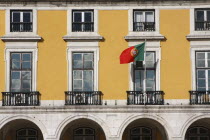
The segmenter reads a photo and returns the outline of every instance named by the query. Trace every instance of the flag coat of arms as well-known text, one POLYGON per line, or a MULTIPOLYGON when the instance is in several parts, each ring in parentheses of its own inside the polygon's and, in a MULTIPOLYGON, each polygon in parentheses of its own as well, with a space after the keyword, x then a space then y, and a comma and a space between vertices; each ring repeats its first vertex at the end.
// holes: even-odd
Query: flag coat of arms
POLYGON ((126 49, 121 53, 120 58, 120 64, 124 64, 136 61, 144 61, 144 55, 145 41, 144 43, 133 46, 126 49))

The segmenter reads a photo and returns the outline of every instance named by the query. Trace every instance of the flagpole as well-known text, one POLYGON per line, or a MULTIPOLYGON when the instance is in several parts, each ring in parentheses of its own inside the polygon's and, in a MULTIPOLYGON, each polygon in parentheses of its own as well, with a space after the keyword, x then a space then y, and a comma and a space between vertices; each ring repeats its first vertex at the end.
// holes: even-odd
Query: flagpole
POLYGON ((144 82, 143 93, 144 101, 144 105, 146 105, 146 40, 145 38, 145 42, 144 53, 144 63, 145 67, 144 72, 144 82))

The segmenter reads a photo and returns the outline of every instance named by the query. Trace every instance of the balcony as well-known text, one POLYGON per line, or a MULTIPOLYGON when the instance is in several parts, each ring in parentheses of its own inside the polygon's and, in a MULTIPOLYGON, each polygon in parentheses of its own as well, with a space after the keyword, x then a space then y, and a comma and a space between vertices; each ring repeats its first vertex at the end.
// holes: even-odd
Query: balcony
POLYGON ((210 21, 204 21, 202 22, 195 22, 195 30, 198 31, 206 31, 210 30, 210 21))
POLYGON ((2 92, 2 106, 36 106, 40 105, 40 93, 36 91, 34 92, 2 92))
POLYGON ((72 23, 72 32, 93 32, 94 30, 94 23, 92 22, 87 23, 86 21, 86 23, 82 22, 75 22, 77 23, 72 23))
POLYGON ((13 32, 32 32, 32 22, 24 22, 18 23, 20 22, 16 23, 14 22, 10 24, 10 31, 13 32))
POLYGON ((78 91, 66 91, 65 94, 65 105, 102 105, 102 97, 103 95, 101 91, 83 91, 85 92, 81 91, 82 92, 78 91))
POLYGON ((201 104, 199 105, 205 104, 203 105, 208 104, 210 104, 210 91, 189 91, 190 95, 190 104, 193 105, 198 105, 201 104))
POLYGON ((155 22, 134 22, 133 25, 133 31, 155 31, 155 22))
POLYGON ((164 92, 162 91, 146 91, 146 94, 145 94, 141 91, 127 91, 127 104, 130 105, 145 105, 143 104, 148 105, 163 105, 164 103, 164 92))

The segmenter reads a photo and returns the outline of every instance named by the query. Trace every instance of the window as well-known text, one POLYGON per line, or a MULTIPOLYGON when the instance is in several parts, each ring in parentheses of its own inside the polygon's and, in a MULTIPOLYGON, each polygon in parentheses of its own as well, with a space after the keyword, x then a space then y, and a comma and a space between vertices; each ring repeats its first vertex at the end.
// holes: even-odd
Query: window
MULTIPOLYGON (((156 71, 155 54, 155 52, 146 52, 146 84, 145 88, 146 86, 146 91, 155 91, 156 87, 155 89, 156 73, 155 75, 156 71)), ((134 90, 137 91, 143 91, 144 85, 144 78, 145 66, 141 65, 142 66, 138 66, 138 63, 134 63, 134 90)))
POLYGON ((94 30, 94 26, 93 11, 91 10, 83 11, 75 10, 71 13, 73 13, 73 17, 72 15, 73 20, 71 21, 73 21, 72 24, 72 32, 93 32, 94 30))
POLYGON ((38 134, 37 130, 33 129, 29 129, 31 128, 27 129, 21 129, 17 131, 17 140, 38 140, 38 134))
POLYGON ((73 63, 72 70, 72 74, 73 74, 72 78, 73 88, 72 86, 73 91, 94 91, 94 83, 93 79, 94 71, 94 57, 93 52, 73 52, 72 56, 73 60, 72 65, 73 63))
POLYGON ((13 32, 32 32, 32 11, 30 10, 21 10, 23 11, 16 10, 12 10, 10 13, 10 31, 13 32))
POLYGON ((131 140, 152 140, 152 130, 150 128, 144 127, 135 127, 137 128, 132 128, 130 133, 131 133, 130 137, 131 135, 131 140))
POLYGON ((210 90, 210 52, 196 52, 196 87, 198 91, 206 91, 210 90))
POLYGON ((13 92, 26 92, 31 91, 32 87, 32 53, 30 52, 11 52, 10 55, 10 91, 13 92))
POLYGON ((95 130, 91 128, 79 128, 75 130, 74 131, 74 140, 95 140, 95 130))
POLYGON ((199 9, 197 10, 195 10, 195 30, 199 31, 206 30, 210 30, 210 9, 204 9, 206 10, 199 9))
POLYGON ((192 127, 194 128, 190 128, 187 133, 187 137, 186 140, 209 140, 210 136, 209 135, 209 130, 207 128, 203 127, 192 127))
POLYGON ((155 14, 154 10, 149 10, 145 11, 139 10, 134 10, 133 15, 134 19, 133 17, 133 31, 155 31, 155 14))

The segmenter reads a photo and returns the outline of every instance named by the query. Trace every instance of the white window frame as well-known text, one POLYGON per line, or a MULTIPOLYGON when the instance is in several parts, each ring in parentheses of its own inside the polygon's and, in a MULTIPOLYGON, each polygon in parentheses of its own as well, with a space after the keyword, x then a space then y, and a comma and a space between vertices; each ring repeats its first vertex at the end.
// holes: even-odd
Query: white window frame
MULTIPOLYGON (((155 87, 156 89, 154 90, 159 91, 160 89, 160 69, 161 53, 161 48, 157 47, 154 47, 146 46, 146 51, 156 52, 155 53, 156 59, 155 57, 156 65, 156 70, 155 77, 156 75, 155 80, 156 78, 155 85, 156 83, 155 87)), ((129 89, 132 91, 136 90, 134 88, 134 84, 135 84, 133 80, 131 80, 135 77, 133 77, 134 75, 133 71, 134 73, 132 66, 133 68, 132 64, 130 64, 129 69, 129 73, 132 73, 130 74, 129 75, 129 80, 130 78, 129 82, 130 80, 129 89)), ((146 44, 147 46, 147 43, 146 44)))
POLYGON ((13 36, 24 36, 37 35, 37 9, 33 8, 22 8, 12 7, 6 10, 6 35, 13 36), (32 32, 11 32, 10 29, 10 24, 11 22, 10 15, 13 10, 18 11, 18 10, 21 11, 27 10, 32 11, 32 32))
MULTIPOLYGON (((73 21, 72 19, 72 25, 74 22, 74 18, 75 14, 73 13, 81 13, 82 17, 81 18, 82 20, 80 21, 86 23, 84 21, 85 17, 85 13, 91 13, 91 23, 92 21, 94 26, 94 10, 72 10, 72 17, 73 21)), ((77 31, 80 32, 88 32, 86 31, 77 31)), ((93 26, 93 31, 91 32, 94 32, 94 28, 93 26)), ((73 28, 72 29, 73 31, 73 28)))
POLYGON ((136 7, 132 8, 134 9, 129 9, 128 12, 128 17, 129 21, 128 19, 129 30, 129 34, 128 37, 129 35, 133 36, 146 35, 151 36, 160 35, 159 22, 160 21, 159 18, 159 9, 152 7, 144 7, 146 8, 142 7, 140 10, 139 7, 134 8, 136 7), (142 11, 147 11, 151 10, 154 11, 154 17, 155 27, 155 31, 133 31, 133 27, 134 15, 134 11, 139 11, 137 10, 142 11))
POLYGON ((67 11, 67 36, 89 36, 89 37, 93 36, 97 36, 98 34, 98 10, 94 9, 87 8, 81 7, 77 7, 73 9, 67 11), (88 11, 93 11, 93 17, 94 27, 94 31, 92 32, 72 32, 73 15, 73 11, 81 11, 79 10, 83 11, 87 10, 88 11))
POLYGON ((32 54, 32 82, 31 89, 32 91, 36 91, 37 83, 36 84, 37 79, 36 81, 37 77, 37 54, 38 50, 36 48, 34 49, 13 49, 7 48, 5 49, 5 53, 6 69, 6 78, 5 76, 6 84, 6 92, 10 92, 10 53, 21 52, 31 52, 32 54))
POLYGON ((196 82, 197 82, 196 78, 197 80, 196 75, 197 75, 196 72, 196 52, 203 52, 208 51, 209 53, 210 49, 210 46, 202 45, 191 45, 190 51, 191 63, 191 75, 192 79, 191 83, 192 87, 191 85, 192 91, 193 89, 195 92, 197 84, 196 82))
POLYGON ((72 80, 73 77, 72 72, 72 53, 79 52, 93 52, 94 58, 94 76, 93 74, 94 79, 94 83, 93 87, 94 86, 93 90, 96 91, 98 91, 98 70, 99 54, 99 47, 97 46, 88 46, 90 47, 80 46, 79 49, 76 45, 75 47, 71 46, 70 48, 70 45, 67 49, 67 54, 68 68, 67 66, 68 74, 68 91, 72 91, 73 90, 72 87, 72 83, 73 85, 72 80))
MULTIPOLYGON (((155 10, 153 10, 155 9, 151 10, 147 9, 149 10, 133 10, 133 26, 134 28, 135 14, 137 12, 142 12, 143 14, 143 21, 140 22, 146 22, 146 18, 145 13, 148 12, 152 12, 153 14, 153 19, 154 23, 156 23, 156 21, 155 20, 155 10)), ((155 28, 154 26, 155 30, 153 31, 134 31, 134 30, 133 28, 133 32, 155 32, 156 29, 156 24, 155 25, 155 28)))

